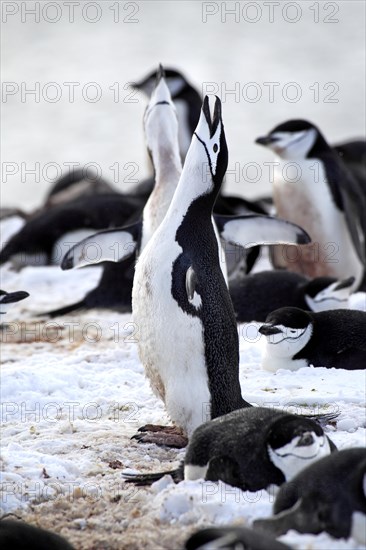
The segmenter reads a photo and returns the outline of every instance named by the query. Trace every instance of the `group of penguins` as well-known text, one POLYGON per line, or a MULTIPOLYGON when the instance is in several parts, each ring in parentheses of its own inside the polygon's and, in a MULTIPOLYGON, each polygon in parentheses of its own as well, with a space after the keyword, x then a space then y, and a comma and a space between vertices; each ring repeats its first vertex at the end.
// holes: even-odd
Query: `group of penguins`
MULTIPOLYGON (((76 242, 61 259, 62 270, 101 263, 103 268, 99 285, 78 302, 47 313, 54 318, 76 310, 100 307, 132 312, 138 331, 139 356, 154 392, 163 402, 174 427, 146 425, 133 437, 140 442, 187 448, 182 465, 168 472, 123 475, 127 483, 147 485, 168 474, 175 480, 219 480, 249 492, 278 487, 272 517, 255 521, 251 529, 242 527, 208 528, 193 535, 186 543, 187 550, 199 548, 290 548, 274 539, 292 529, 304 534, 326 532, 337 538, 353 538, 366 545, 366 447, 338 450, 321 426, 335 419, 334 414, 298 415, 252 405, 243 398, 239 378, 239 355, 238 322, 256 321, 267 342, 262 367, 275 371, 280 368, 295 369, 305 366, 351 369, 366 368, 366 312, 348 308, 352 293, 366 290, 366 144, 360 140, 331 147, 315 125, 303 120, 292 120, 275 127, 268 135, 255 140, 276 154, 273 200, 250 201, 220 193, 229 161, 220 98, 205 96, 204 101, 179 71, 160 67, 134 86, 149 98, 143 121, 147 147, 154 173, 130 194, 117 193, 104 180, 76 172, 61 178, 52 189, 43 208, 31 215, 0 252, 0 263, 11 261, 15 266, 51 264, 63 243, 76 242), (250 273, 264 245, 269 246, 273 270, 250 273), (301 180, 283 179, 283 167, 291 161, 300 168, 301 180), (79 242, 74 231, 85 236, 79 242)), ((72 548, 56 535, 6 519, 0 521, 0 542, 18 541, 11 548, 23 548, 20 542, 37 540, 36 548, 72 548)), ((0 291, 1 313, 28 293, 0 291)))

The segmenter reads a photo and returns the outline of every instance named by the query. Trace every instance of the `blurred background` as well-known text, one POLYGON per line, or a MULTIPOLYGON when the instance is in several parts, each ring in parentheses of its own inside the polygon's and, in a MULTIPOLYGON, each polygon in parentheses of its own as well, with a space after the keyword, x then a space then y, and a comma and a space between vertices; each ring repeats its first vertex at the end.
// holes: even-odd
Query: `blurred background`
POLYGON ((71 166, 95 165, 103 176, 121 191, 127 191, 148 174, 141 118, 147 101, 143 96, 132 94, 127 83, 138 80, 161 64, 181 70, 200 93, 213 92, 222 97, 224 121, 229 149, 229 165, 225 191, 253 198, 270 192, 269 168, 262 163, 273 161, 265 149, 253 143, 255 138, 266 133, 274 126, 291 118, 306 118, 319 126, 330 143, 365 136, 365 5, 364 1, 310 2, 240 2, 152 1, 130 2, 2 2, 2 182, 1 197, 3 206, 17 206, 29 211, 40 204, 53 181, 71 166))

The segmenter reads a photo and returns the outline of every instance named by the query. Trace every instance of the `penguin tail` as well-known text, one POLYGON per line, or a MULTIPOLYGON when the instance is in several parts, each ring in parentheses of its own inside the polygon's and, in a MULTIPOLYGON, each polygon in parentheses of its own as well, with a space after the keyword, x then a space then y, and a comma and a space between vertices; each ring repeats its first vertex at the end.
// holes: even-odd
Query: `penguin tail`
POLYGON ((175 483, 178 483, 184 479, 183 468, 182 466, 173 470, 154 473, 144 474, 137 474, 123 473, 122 476, 126 483, 132 483, 138 486, 143 486, 150 485, 156 481, 160 480, 162 478, 166 475, 170 475, 175 483))
POLYGON ((60 308, 43 313, 42 313, 37 316, 48 316, 52 318, 65 315, 76 310, 82 309, 82 308, 86 307, 85 299, 82 299, 82 300, 73 304, 60 308))

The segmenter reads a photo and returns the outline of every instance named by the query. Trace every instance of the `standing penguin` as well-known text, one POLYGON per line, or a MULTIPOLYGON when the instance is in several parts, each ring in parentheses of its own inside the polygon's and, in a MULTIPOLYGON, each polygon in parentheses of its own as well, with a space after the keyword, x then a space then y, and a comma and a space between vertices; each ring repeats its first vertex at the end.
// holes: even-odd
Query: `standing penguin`
MULTIPOLYGON (((132 297, 133 319, 139 328, 138 343, 140 357, 153 390, 164 402, 169 416, 188 436, 208 417, 213 418, 250 405, 242 398, 239 380, 239 347, 235 316, 227 286, 220 266, 219 249, 212 221, 212 209, 227 167, 228 154, 221 114, 221 101, 216 97, 213 116, 210 111, 209 98, 205 97, 201 116, 190 146, 178 186, 165 218, 143 251, 136 265, 132 297)), ((235 243, 234 235, 241 232, 238 240, 250 242, 256 241, 260 243, 263 233, 272 234, 272 242, 278 242, 278 236, 284 228, 288 242, 304 242, 304 234, 297 228, 273 218, 249 216, 244 219, 222 221, 223 237, 235 243)))
POLYGON ((275 177, 273 187, 273 196, 277 214, 302 226, 311 236, 312 244, 299 250, 279 246, 274 253, 274 262, 276 267, 284 267, 310 277, 331 276, 341 279, 354 276, 355 280, 354 288, 358 288, 363 278, 365 266, 366 202, 366 193, 354 178, 336 151, 330 147, 317 127, 304 120, 292 120, 275 127, 267 136, 256 139, 256 143, 269 147, 276 155, 275 177))
POLYGON ((315 313, 292 307, 283 307, 269 314, 265 322, 259 329, 260 333, 266 336, 267 340, 266 350, 263 360, 263 368, 274 372, 280 368, 292 370, 307 366, 334 368, 341 368, 349 370, 366 369, 366 312, 355 310, 332 310, 315 313))
POLYGON ((279 536, 292 529, 302 533, 310 533, 317 534, 325 531, 333 537, 347 539, 352 536, 359 544, 366 545, 366 448, 353 448, 339 451, 312 464, 299 473, 292 481, 281 486, 274 504, 274 516, 268 519, 256 520, 253 525, 255 529, 279 536))

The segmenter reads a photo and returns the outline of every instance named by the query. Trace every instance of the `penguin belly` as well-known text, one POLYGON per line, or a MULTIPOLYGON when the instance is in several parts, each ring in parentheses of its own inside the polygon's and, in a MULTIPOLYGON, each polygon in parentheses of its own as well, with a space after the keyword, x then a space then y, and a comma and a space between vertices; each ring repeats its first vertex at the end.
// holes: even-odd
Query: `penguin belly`
POLYGON ((164 401, 168 416, 190 436, 197 426, 210 418, 210 396, 205 359, 203 328, 201 320, 184 312, 173 297, 171 292, 172 284, 172 267, 175 260, 182 250, 176 242, 166 247, 152 239, 143 252, 136 266, 132 297, 133 319, 138 328, 139 356, 154 393, 164 401), (161 254, 157 254, 157 246, 162 249, 161 254))
POLYGON ((345 215, 335 205, 326 181, 326 176, 322 163, 318 163, 318 177, 314 178, 314 159, 300 162, 301 172, 301 179, 297 181, 283 181, 281 166, 277 168, 274 185, 274 200, 278 216, 298 224, 309 233, 313 243, 299 247, 293 246, 277 246, 275 252, 275 263, 290 270, 313 278, 323 276, 332 276, 338 278, 353 276, 359 281, 362 276, 363 269, 354 247, 346 222, 345 215))

